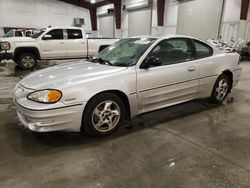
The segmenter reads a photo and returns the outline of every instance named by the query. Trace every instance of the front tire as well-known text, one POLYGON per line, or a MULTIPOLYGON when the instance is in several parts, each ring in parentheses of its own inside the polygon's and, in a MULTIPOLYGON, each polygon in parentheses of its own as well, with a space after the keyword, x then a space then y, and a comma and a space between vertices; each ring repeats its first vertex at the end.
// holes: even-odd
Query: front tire
POLYGON ((37 65, 37 58, 31 53, 24 53, 23 55, 22 53, 18 59, 18 64, 22 69, 29 70, 35 68, 37 65))
POLYGON ((231 82, 228 76, 224 74, 223 74, 219 76, 215 83, 212 93, 210 97, 210 101, 213 103, 215 103, 219 104, 223 102, 225 100, 229 93, 231 89, 231 82))
POLYGON ((82 127, 87 133, 88 134, 95 137, 108 135, 116 131, 121 125, 124 120, 125 114, 125 107, 123 102, 121 98, 116 95, 112 93, 104 93, 96 96, 88 103, 84 112, 83 117, 82 127))

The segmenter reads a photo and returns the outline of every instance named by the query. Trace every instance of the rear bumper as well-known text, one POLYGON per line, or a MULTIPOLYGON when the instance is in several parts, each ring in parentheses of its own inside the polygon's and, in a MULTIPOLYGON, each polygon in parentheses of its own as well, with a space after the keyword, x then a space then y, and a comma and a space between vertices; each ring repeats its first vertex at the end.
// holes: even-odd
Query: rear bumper
POLYGON ((0 52, 0 61, 5 60, 13 59, 13 54, 8 52, 0 52))
POLYGON ((61 108, 44 110, 34 110, 26 108, 22 106, 15 102, 16 107, 19 120, 24 126, 25 127, 32 131, 37 132, 63 131, 70 131, 79 132, 81 129, 82 118, 83 110, 85 105, 83 104, 79 104, 70 106, 66 106, 61 108))

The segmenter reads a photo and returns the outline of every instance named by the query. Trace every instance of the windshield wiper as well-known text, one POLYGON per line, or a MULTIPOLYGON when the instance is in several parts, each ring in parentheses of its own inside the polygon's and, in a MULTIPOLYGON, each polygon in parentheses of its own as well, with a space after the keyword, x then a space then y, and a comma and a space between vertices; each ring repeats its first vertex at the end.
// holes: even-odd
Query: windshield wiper
POLYGON ((90 62, 97 63, 96 59, 95 59, 92 57, 88 57, 86 60, 90 62))
POLYGON ((95 59, 101 64, 104 64, 113 65, 109 60, 105 60, 101 58, 97 58, 99 59, 95 59))
POLYGON ((128 67, 130 66, 123 63, 114 63, 113 66, 127 67, 128 67))

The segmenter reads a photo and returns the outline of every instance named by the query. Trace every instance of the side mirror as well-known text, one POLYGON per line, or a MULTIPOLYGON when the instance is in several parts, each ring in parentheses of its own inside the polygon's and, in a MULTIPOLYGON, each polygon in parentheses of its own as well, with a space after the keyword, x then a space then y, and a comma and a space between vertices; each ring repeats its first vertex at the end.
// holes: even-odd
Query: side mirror
POLYGON ((140 67, 140 68, 145 69, 147 69, 151 67, 160 66, 162 65, 162 62, 158 59, 160 58, 153 57, 154 56, 150 57, 147 57, 142 63, 140 67))
POLYGON ((43 36, 43 40, 47 40, 52 39, 52 35, 47 35, 47 34, 43 36))

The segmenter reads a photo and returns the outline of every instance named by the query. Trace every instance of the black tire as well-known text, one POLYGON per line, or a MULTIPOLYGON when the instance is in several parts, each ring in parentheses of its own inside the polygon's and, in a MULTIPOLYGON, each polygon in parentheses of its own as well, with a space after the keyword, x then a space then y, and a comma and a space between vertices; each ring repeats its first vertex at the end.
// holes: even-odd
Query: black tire
POLYGON ((23 53, 25 54, 21 54, 18 59, 18 64, 22 69, 27 70, 34 69, 37 65, 37 60, 36 56, 31 53, 23 53))
POLYGON ((210 102, 218 104, 222 103, 226 98, 230 92, 231 90, 231 81, 227 75, 223 74, 221 75, 220 75, 216 81, 211 95, 209 99, 210 101, 210 102), (219 87, 221 82, 222 83, 225 85, 223 88, 219 87))
POLYGON ((99 47, 99 51, 97 52, 100 52, 106 48, 108 47, 108 45, 104 45, 99 47))
POLYGON ((91 136, 95 137, 108 135, 111 134, 116 131, 120 127, 124 120, 125 116, 125 106, 123 100, 118 96, 112 93, 103 93, 98 95, 97 95, 92 99, 89 101, 84 111, 84 112, 82 120, 82 130, 84 131, 91 136), (111 112, 107 111, 104 110, 104 106, 109 102, 112 103, 109 108, 111 112), (115 107, 117 107, 117 111, 120 113, 119 117, 115 117, 119 115, 109 114, 110 113, 112 113, 111 109, 115 111, 115 107), (115 125, 111 128, 109 128, 109 124, 104 122, 106 121, 110 121, 109 123, 115 121, 115 125), (104 124, 98 128, 96 127, 95 122, 97 123, 101 122, 104 124), (98 115, 94 113, 97 109, 99 111, 98 115), (114 115, 114 117, 111 118, 112 115, 114 115), (104 119, 106 118, 110 118, 112 119, 104 119))

